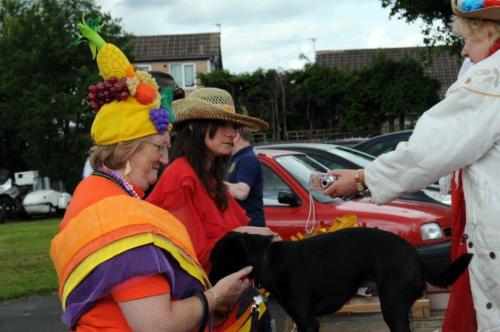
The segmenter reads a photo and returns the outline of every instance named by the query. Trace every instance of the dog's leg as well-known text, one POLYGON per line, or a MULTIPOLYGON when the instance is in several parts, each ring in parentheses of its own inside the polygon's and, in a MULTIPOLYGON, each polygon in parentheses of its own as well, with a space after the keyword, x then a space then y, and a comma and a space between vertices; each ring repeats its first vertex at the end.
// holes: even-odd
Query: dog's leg
POLYGON ((298 332, 319 332, 319 322, 316 318, 311 310, 310 306, 304 303, 308 301, 302 301, 300 305, 290 305, 293 301, 291 302, 280 302, 283 308, 288 314, 296 324, 298 332))
POLYGON ((412 305, 418 297, 416 294, 408 294, 408 290, 397 289, 388 287, 383 290, 379 289, 379 295, 383 317, 391 332, 410 332, 409 312, 412 305))
POLYGON ((294 308, 284 308, 289 315, 295 323, 297 327, 297 332, 319 332, 319 323, 313 315, 295 312, 294 308))
POLYGON ((313 317, 304 324, 298 323, 296 321, 297 328, 297 332, 319 332, 319 321, 315 318, 313 317))

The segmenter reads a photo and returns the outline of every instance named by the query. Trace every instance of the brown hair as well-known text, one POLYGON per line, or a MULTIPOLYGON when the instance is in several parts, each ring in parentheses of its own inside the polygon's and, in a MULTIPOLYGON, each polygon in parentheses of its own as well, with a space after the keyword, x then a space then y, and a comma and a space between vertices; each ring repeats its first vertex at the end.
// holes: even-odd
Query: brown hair
POLYGON ((185 156, 207 192, 211 197, 220 211, 225 211, 228 206, 228 201, 226 187, 224 181, 226 176, 225 165, 228 157, 219 157, 215 156, 213 163, 209 163, 211 153, 205 143, 205 136, 207 132, 210 138, 214 137, 217 130, 222 124, 222 121, 201 119, 203 120, 191 120, 180 123, 175 129, 175 138, 172 144, 170 155, 172 163, 177 158, 185 156))
POLYGON ((149 140, 153 135, 143 137, 128 141, 124 141, 109 145, 96 145, 91 149, 90 162, 93 169, 95 169, 104 166, 110 169, 115 170, 125 167, 125 164, 129 159, 139 148, 143 143, 149 140))

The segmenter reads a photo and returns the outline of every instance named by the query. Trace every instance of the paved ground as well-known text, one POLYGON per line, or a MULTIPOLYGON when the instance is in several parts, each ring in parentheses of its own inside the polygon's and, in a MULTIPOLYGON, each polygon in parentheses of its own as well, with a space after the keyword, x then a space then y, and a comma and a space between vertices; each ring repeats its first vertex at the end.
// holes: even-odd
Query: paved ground
POLYGON ((32 331, 49 332, 69 331, 63 324, 60 319, 60 310, 59 301, 57 295, 50 296, 35 296, 27 299, 4 303, 0 303, 0 331, 5 332, 16 332, 23 331, 30 332, 32 331))
MULTIPOLYGON (((321 319, 320 332, 346 331, 355 332, 389 332, 381 314, 338 314, 327 316, 321 319)), ((432 311, 430 318, 420 318, 412 320, 412 332, 430 332, 439 331, 443 321, 444 311, 432 311)))
MULTIPOLYGON (((349 332, 389 332, 381 314, 377 313, 347 314, 344 313, 325 316, 320 319, 320 332, 332 332, 336 331, 349 332)), ((444 310, 433 310, 430 317, 426 318, 418 318, 412 319, 412 332, 432 332, 439 331, 443 321, 444 315, 444 310)), ((287 327, 286 332, 290 331, 286 321, 287 316, 279 305, 275 302, 271 302, 271 311, 276 320, 276 332, 283 332, 286 325, 287 327)))
MULTIPOLYGON (((3 303, 0 303, 0 331, 5 332, 16 332, 20 331, 29 332, 33 331, 40 332, 61 332, 67 330, 60 320, 60 309, 58 299, 56 295, 50 295, 46 296, 37 296, 22 300, 3 303)), ((381 314, 336 314, 322 318, 320 332, 346 331, 355 332, 384 332, 389 331, 384 322, 381 314)), ((441 326, 443 315, 443 311, 432 311, 430 319, 413 319, 413 332, 433 332, 441 326)), ((276 321, 276 331, 279 332, 283 331, 285 325, 286 315, 278 304, 271 300, 270 306, 272 314, 276 321)))

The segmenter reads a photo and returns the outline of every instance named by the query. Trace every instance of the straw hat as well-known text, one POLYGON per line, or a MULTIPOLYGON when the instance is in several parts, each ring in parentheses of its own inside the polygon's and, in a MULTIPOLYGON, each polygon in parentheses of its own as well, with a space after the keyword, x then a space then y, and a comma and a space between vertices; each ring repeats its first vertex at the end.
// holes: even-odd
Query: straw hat
POLYGON ((489 5, 487 1, 469 0, 451 0, 452 10, 455 15, 460 17, 481 19, 495 21, 500 21, 500 6, 489 5))
POLYGON ((174 126, 185 121, 199 119, 211 119, 232 122, 240 125, 246 130, 255 132, 268 130, 268 125, 265 121, 252 117, 236 113, 234 103, 230 94, 224 90, 216 88, 201 88, 193 91, 190 95, 185 98, 174 101, 172 106, 175 118, 175 122, 174 126))

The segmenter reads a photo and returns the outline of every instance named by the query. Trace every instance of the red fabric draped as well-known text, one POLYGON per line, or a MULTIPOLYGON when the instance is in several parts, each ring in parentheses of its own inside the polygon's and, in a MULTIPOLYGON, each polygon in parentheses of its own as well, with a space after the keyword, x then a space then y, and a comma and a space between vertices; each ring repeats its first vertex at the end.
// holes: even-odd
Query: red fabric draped
POLYGON ((487 55, 488 57, 493 54, 498 50, 500 49, 500 39, 498 40, 496 40, 496 41, 490 49, 488 55, 487 55))
MULTIPOLYGON (((476 314, 474 308, 470 285, 469 272, 465 271, 453 285, 450 294, 442 332, 473 332, 477 331, 476 314)), ((451 255, 452 261, 462 254, 467 252, 467 245, 463 238, 464 234, 466 219, 466 210, 465 201, 462 184, 462 169, 456 174, 455 172, 452 177, 452 198, 451 221, 452 230, 451 255), (458 181, 454 180, 458 174, 458 181)))

